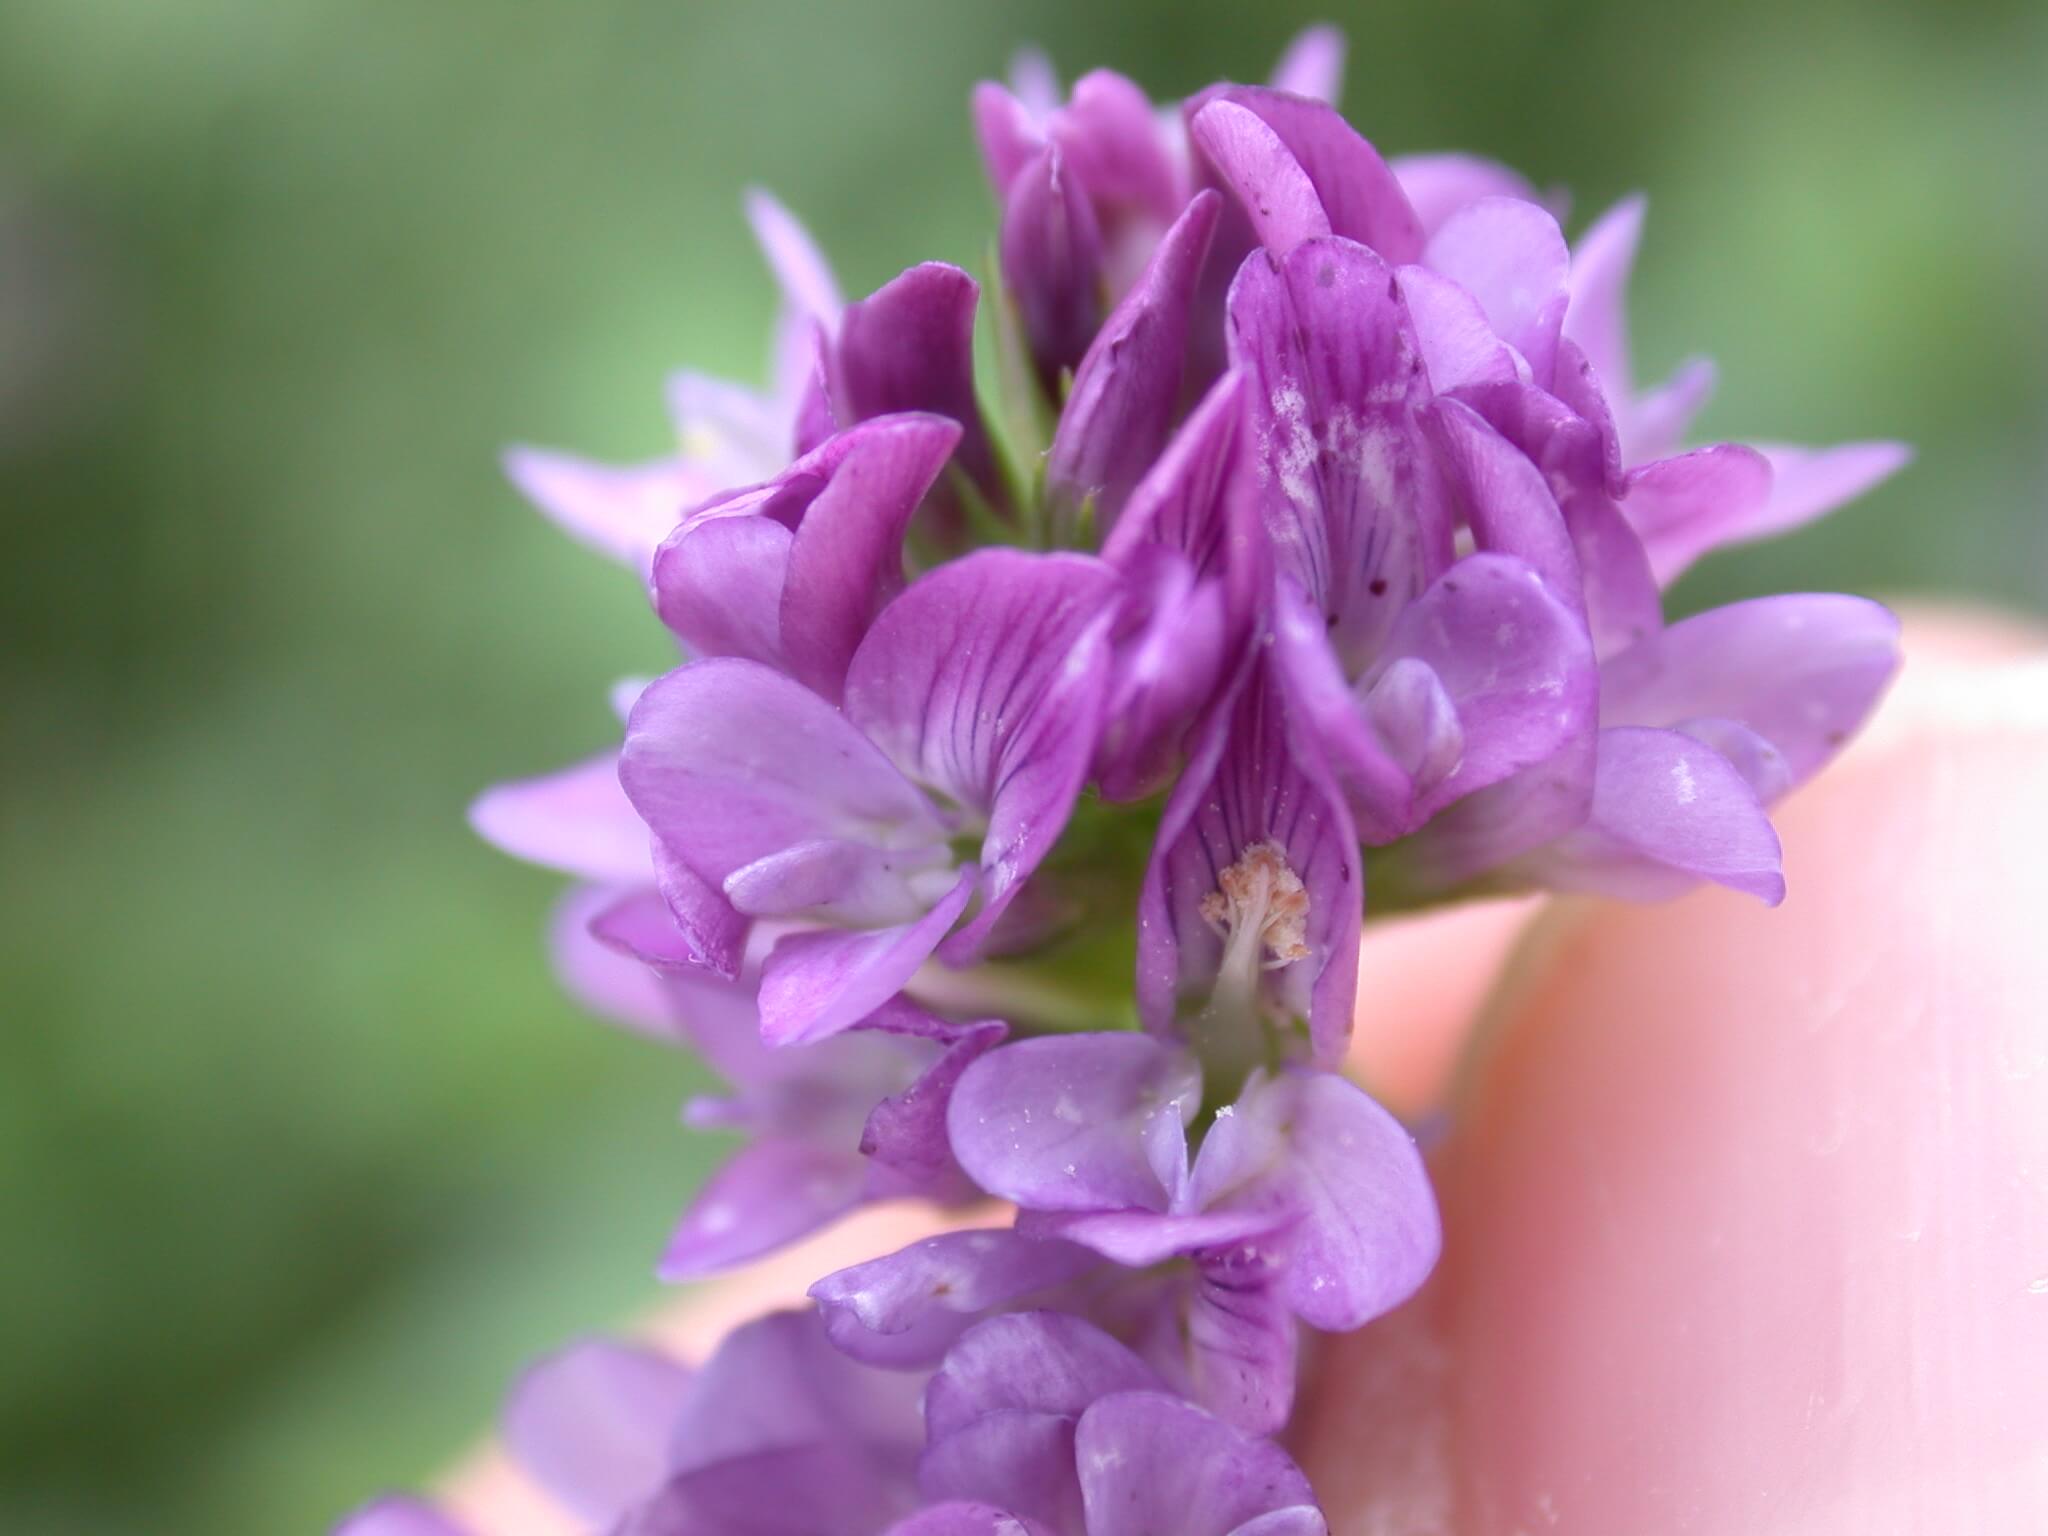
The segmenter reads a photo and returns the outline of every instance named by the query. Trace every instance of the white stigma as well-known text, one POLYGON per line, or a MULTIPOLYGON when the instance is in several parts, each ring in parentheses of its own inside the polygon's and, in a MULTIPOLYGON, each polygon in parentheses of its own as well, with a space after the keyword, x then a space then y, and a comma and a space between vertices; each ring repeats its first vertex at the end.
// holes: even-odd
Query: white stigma
POLYGON ((1202 898, 1199 915, 1226 943, 1224 970, 1279 969, 1310 956, 1305 927, 1311 903, 1301 878, 1289 867, 1282 846, 1270 839, 1251 846, 1219 875, 1219 888, 1202 898))

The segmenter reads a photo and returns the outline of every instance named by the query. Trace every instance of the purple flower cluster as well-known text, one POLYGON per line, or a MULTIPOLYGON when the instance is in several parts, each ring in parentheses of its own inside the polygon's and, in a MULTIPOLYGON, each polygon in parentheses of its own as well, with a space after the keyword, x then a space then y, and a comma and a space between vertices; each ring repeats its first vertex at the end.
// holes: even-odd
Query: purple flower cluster
MULTIPOLYGON (((1784 887, 1767 805, 1820 767, 1867 715, 1896 665, 1896 623, 1877 604, 1836 594, 1765 597, 1667 623, 1661 589, 1703 553, 1812 519, 1896 469, 1900 448, 1680 447, 1712 378, 1701 363, 1645 394, 1631 387, 1622 302, 1643 208, 1629 200, 1568 246, 1553 205, 1504 167, 1456 155, 1386 161, 1333 110, 1342 43, 1319 29, 1292 46, 1270 87, 1215 86, 1163 115, 1124 77, 1090 73, 1062 97, 1042 62, 975 91, 972 113, 1001 214, 997 302, 959 268, 927 262, 849 304, 797 221, 763 194, 748 209, 784 297, 768 394, 686 374, 670 390, 683 451, 627 469, 521 449, 510 473, 543 511, 638 572, 684 664, 622 694, 623 746, 567 772, 491 790, 473 810, 486 838, 579 879, 555 926, 561 973, 596 1011, 698 1049, 732 1085, 686 1117, 746 1137, 673 1233, 661 1272, 690 1279, 763 1255, 868 1200, 1007 1201, 1009 1225, 948 1233, 820 1279, 812 1308, 742 1328, 699 1373, 612 1343, 578 1347, 529 1375, 507 1419, 513 1449, 593 1527, 622 1531, 961 1532, 1321 1531, 1310 1490, 1282 1451, 1302 1334, 1355 1329, 1413 1294, 1437 1256, 1438 1215, 1413 1137, 1342 1074, 1365 908, 1538 885, 1653 899, 1711 880, 1775 903, 1784 887)), ((441 1530, 427 1513, 388 1503, 356 1517, 358 1533, 441 1530)))

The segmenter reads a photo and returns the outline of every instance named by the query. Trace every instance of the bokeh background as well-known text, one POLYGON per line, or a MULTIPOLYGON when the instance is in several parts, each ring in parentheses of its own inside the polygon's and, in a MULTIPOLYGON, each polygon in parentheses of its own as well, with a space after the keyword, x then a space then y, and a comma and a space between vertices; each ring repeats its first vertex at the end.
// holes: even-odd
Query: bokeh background
POLYGON ((1708 432, 1812 440, 1895 434, 1920 445, 1910 473, 1827 525, 1698 571, 1680 604, 1808 584, 2041 603, 2048 591, 2047 9, 2032 0, 1877 0, 1304 5, 1196 0, 704 5, 683 0, 5 0, 0 5, 0 1297, 0 1528, 14 1536, 255 1536, 314 1528, 373 1487, 423 1476, 478 1426, 523 1355, 652 1298, 651 1255, 713 1149, 673 1124, 691 1065, 579 1018, 551 987, 536 938, 556 883, 476 845, 461 810, 482 783, 560 763, 608 740, 607 681, 660 666, 666 649, 629 582, 526 512, 495 473, 498 445, 516 437, 629 457, 662 449, 661 377, 677 361, 756 374, 773 300, 736 210, 747 181, 773 186, 809 220, 856 293, 926 256, 977 263, 990 212, 963 117, 966 88, 1036 38, 1070 71, 1113 62, 1168 96, 1220 75, 1259 77, 1296 26, 1335 18, 1355 40, 1346 108, 1387 151, 1470 146, 1576 191, 1577 222, 1634 187, 1653 194, 1634 316, 1646 371, 1710 349, 1724 369, 1708 432))

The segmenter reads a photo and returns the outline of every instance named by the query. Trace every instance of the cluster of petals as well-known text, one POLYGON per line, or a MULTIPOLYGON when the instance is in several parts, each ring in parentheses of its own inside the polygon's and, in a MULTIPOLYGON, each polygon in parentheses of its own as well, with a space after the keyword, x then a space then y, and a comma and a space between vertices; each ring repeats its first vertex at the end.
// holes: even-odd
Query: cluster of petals
MULTIPOLYGON (((595 1528, 658 1535, 727 1527, 880 1533, 1136 1533, 1172 1498, 1175 1529, 1320 1531, 1305 1483, 1273 1443, 1291 1407, 1301 1330, 1355 1329, 1413 1294, 1440 1241, 1425 1165, 1408 1131, 1338 1072, 1355 1008, 1357 939, 1368 904, 1536 886, 1654 900, 1709 880, 1775 903, 1785 889, 1768 806, 1823 765, 1868 714, 1896 665, 1896 623, 1875 603, 1834 593, 1766 597, 1667 621, 1663 589, 1710 550, 1808 522, 1897 469, 1899 447, 1683 446, 1713 374, 1697 362, 1646 392, 1631 381, 1623 302, 1644 208, 1631 198, 1568 244, 1555 203, 1505 167, 1459 155, 1386 160, 1335 111, 1342 41, 1320 28, 1293 45, 1268 86, 1218 85, 1162 113, 1126 78, 1099 70, 1063 94, 1042 61, 975 92, 972 116, 1001 216, 993 301, 958 267, 926 262, 851 303, 794 217, 760 193, 748 211, 784 295, 767 392, 684 374, 671 387, 681 452, 625 468, 519 449, 509 471, 546 513, 634 570, 683 657, 674 671, 620 688, 623 743, 580 766, 487 792, 472 819, 494 843, 576 877, 553 930, 560 973, 596 1012, 699 1050, 732 1087, 687 1117, 747 1138, 684 1215, 661 1264, 677 1280, 743 1263, 876 1198, 1007 1202, 1010 1224, 949 1233, 821 1279, 812 1311, 753 1324, 698 1374, 616 1345, 591 1345, 540 1368, 515 1401, 512 1444, 595 1528), (1074 935, 1095 928, 1135 935, 1118 1005, 1066 987, 1074 935), (996 348, 976 373, 977 317, 996 348)), ((359 1516, 363 1534, 435 1529, 396 1503, 359 1516)))

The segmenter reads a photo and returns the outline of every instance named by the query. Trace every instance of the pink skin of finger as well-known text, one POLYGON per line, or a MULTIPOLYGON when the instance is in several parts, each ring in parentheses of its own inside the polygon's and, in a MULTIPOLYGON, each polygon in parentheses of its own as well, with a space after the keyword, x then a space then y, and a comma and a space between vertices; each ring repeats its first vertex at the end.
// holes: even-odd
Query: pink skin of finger
MULTIPOLYGON (((1404 1114, 1451 1102, 1453 1127, 1434 1160, 1448 1236, 1443 1264, 1418 1300, 1359 1334, 1324 1342, 1289 1434, 1338 1532, 1473 1536, 1569 1531, 1578 1536, 1951 1533, 2048 1529, 2048 1125, 2048 752, 2048 655, 2027 627, 1975 615, 1909 617, 1907 673, 1863 741, 1780 812, 1791 897, 1775 913, 1720 890, 1649 908, 1569 901, 1494 903, 1370 928, 1363 955, 1355 1065, 1404 1114)), ((929 1212, 874 1209, 766 1264, 689 1297, 646 1331, 684 1357, 701 1357, 738 1320, 797 1299, 815 1276, 933 1229, 929 1212)), ((483 1452, 445 1485, 447 1506, 484 1536, 566 1536, 577 1529, 496 1453, 483 1452)))

